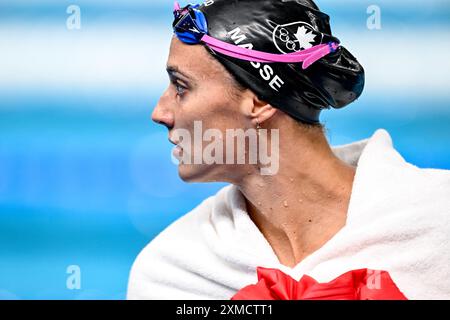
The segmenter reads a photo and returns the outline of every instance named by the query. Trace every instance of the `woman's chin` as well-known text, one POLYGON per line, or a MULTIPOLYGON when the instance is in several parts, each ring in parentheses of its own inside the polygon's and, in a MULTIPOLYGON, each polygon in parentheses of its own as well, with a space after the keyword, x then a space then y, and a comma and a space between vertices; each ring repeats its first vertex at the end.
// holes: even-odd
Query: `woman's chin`
POLYGON ((178 170, 179 176, 184 182, 214 182, 221 181, 221 179, 217 179, 213 174, 214 168, 213 166, 204 164, 203 165, 183 164, 180 163, 178 166, 178 170))
POLYGON ((201 168, 204 166, 198 165, 188 164, 184 164, 180 163, 178 166, 178 172, 181 179, 185 182, 207 182, 202 179, 204 175, 205 168, 201 168))

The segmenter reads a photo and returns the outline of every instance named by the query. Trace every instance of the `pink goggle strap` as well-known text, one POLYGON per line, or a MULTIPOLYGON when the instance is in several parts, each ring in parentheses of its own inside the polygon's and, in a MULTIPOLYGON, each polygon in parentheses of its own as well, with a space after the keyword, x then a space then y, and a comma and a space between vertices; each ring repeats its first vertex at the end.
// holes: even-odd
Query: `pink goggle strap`
POLYGON ((312 64, 330 53, 335 51, 340 45, 334 42, 330 44, 325 44, 317 45, 301 51, 287 54, 275 54, 249 49, 234 45, 225 42, 206 35, 204 35, 201 40, 214 50, 225 55, 244 60, 249 61, 267 63, 272 63, 276 62, 285 63, 294 63, 303 62, 302 66, 303 70, 307 68, 312 64))

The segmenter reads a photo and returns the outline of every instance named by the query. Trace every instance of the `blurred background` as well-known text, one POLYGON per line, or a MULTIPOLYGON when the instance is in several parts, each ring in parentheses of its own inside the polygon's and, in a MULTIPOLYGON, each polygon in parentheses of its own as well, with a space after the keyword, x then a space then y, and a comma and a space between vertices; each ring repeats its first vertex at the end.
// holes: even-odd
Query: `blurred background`
MULTIPOLYGON (((224 184, 185 184, 178 178, 176 165, 171 161, 171 146, 167 140, 167 130, 150 122, 150 115, 161 93, 168 84, 165 66, 171 34, 173 2, 168 0, 77 0, 0 0, 0 299, 125 299, 128 274, 135 257, 146 244, 169 224, 221 188, 224 184), (68 267, 78 266, 81 273, 81 288, 71 290, 67 285, 68 267)), ((361 98, 348 108, 322 112, 322 120, 327 125, 330 144, 338 145, 370 137, 377 128, 385 128, 391 133, 395 146, 407 160, 420 167, 450 169, 450 113, 449 102, 450 2, 446 0, 345 0, 317 0, 319 7, 330 15, 333 32, 366 68, 367 86, 361 98), (374 22, 379 10, 381 21, 374 22)))

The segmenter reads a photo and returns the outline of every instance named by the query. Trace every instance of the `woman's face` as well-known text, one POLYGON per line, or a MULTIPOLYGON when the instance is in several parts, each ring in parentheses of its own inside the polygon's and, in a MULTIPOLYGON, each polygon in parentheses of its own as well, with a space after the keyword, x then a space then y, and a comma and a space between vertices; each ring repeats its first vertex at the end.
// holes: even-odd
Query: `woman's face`
POLYGON ((220 63, 214 60, 202 45, 186 45, 173 36, 167 66, 167 70, 170 80, 170 84, 161 97, 152 114, 153 121, 165 125, 169 130, 169 138, 172 143, 181 145, 183 149, 173 154, 179 159, 184 159, 179 165, 179 175, 184 181, 201 182, 213 181, 236 182, 249 170, 248 165, 227 164, 227 153, 225 140, 227 129, 241 129, 245 130, 254 128, 250 115, 254 96, 250 90, 239 91, 234 87, 229 74, 225 70, 220 63), (222 164, 216 159, 223 158, 222 164), (210 155, 215 155, 212 163, 210 155), (217 151, 222 149, 222 155, 217 151))

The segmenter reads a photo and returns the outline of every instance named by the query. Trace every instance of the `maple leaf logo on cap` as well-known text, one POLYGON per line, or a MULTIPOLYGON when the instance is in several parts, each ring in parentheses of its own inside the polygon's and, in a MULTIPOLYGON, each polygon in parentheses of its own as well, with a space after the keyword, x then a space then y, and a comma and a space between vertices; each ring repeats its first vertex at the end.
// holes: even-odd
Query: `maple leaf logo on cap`
POLYGON ((314 43, 314 40, 316 36, 312 32, 307 30, 304 26, 300 26, 302 27, 298 27, 297 32, 295 35, 300 45, 301 49, 308 49, 312 47, 314 43))

